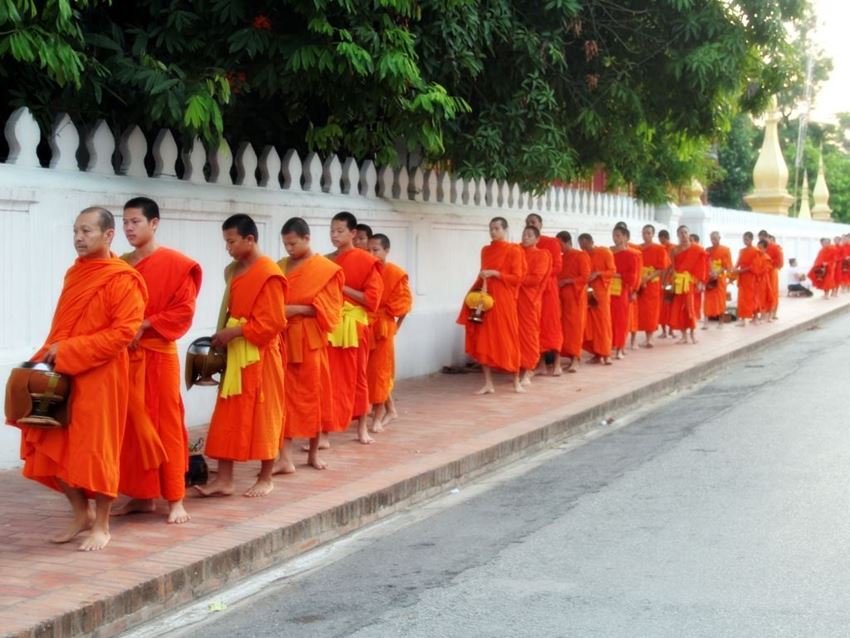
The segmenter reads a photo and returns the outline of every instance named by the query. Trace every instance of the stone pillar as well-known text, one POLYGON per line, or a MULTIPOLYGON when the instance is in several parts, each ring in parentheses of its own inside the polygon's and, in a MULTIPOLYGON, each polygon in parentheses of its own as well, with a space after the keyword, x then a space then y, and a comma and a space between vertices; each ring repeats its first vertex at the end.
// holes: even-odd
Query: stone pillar
POLYGON ((752 211, 787 216, 789 208, 794 200, 787 190, 788 170, 779 145, 778 130, 779 114, 776 108, 776 101, 772 98, 766 121, 764 141, 753 172, 754 189, 752 193, 743 198, 752 211))

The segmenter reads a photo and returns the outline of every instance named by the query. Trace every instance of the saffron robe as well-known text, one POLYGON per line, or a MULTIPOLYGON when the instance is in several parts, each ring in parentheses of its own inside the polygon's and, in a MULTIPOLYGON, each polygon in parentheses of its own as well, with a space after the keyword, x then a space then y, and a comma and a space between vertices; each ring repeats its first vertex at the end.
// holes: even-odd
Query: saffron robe
POLYGON ((120 453, 128 403, 129 345, 142 323, 147 297, 144 281, 137 271, 114 255, 106 259, 78 258, 67 272, 47 339, 31 360, 41 360, 53 344, 58 344, 54 370, 71 376, 71 392, 69 402, 70 421, 67 427, 53 429, 21 428, 21 457, 24 461, 23 475, 61 493, 60 480, 71 487, 83 489, 90 498, 96 493, 114 497, 118 494, 120 453))
POLYGON ((378 310, 370 316, 370 350, 367 368, 367 374, 370 402, 374 404, 386 403, 394 386, 395 374, 395 356, 394 341, 398 328, 397 320, 410 313, 412 306, 412 295, 409 285, 408 274, 400 267, 392 263, 383 263, 383 291, 378 310))
POLYGON ((842 271, 843 249, 841 244, 833 244, 833 258, 834 262, 833 273, 833 289, 837 289, 841 286, 842 271))
POLYGON ((810 271, 809 270, 808 276, 815 288, 826 291, 832 290, 835 286, 834 246, 828 245, 821 248, 810 271), (820 269, 824 270, 824 276, 819 276, 817 271, 820 269))
POLYGON ((629 303, 629 324, 628 331, 635 334, 639 329, 639 321, 638 300, 637 296, 640 285, 641 273, 643 269, 643 256, 641 246, 633 243, 629 242, 628 247, 636 256, 638 261, 638 265, 631 287, 631 293, 629 303))
POLYGON ((669 253, 661 244, 651 243, 642 247, 643 265, 642 276, 650 276, 646 282, 641 284, 638 299, 638 329, 642 331, 653 332, 658 328, 661 313, 662 299, 662 278, 670 263, 669 253))
POLYGON ((563 342, 561 354, 565 356, 579 357, 582 349, 587 318, 587 280, 591 271, 591 265, 590 258, 586 252, 582 250, 570 248, 563 253, 562 264, 562 269, 559 275, 559 280, 571 279, 573 283, 568 283, 560 287, 560 297, 562 309, 562 322, 563 342))
POLYGON ((772 261, 767 253, 760 250, 757 260, 758 265, 756 269, 756 312, 765 312, 770 310, 770 296, 769 285, 770 275, 772 268, 772 261))
POLYGON ((840 249, 841 259, 838 265, 839 266, 836 275, 837 281, 843 286, 850 286, 850 243, 845 242, 840 245, 840 249))
POLYGON ((630 321, 631 296, 637 277, 639 277, 641 261, 632 249, 626 247, 622 250, 613 252, 616 271, 620 276, 612 278, 612 285, 609 289, 611 309, 612 333, 612 348, 621 349, 625 348, 626 337, 631 328, 630 321))
POLYGON ((677 249, 673 256, 673 282, 675 294, 670 312, 670 327, 676 330, 695 329, 698 317, 696 306, 696 300, 697 284, 705 280, 706 272, 706 262, 704 249, 692 243, 687 249, 677 249), (678 285, 677 280, 684 283, 678 285))
MULTIPOLYGON (((520 365, 520 355, 518 339, 517 299, 519 286, 526 273, 525 259, 520 246, 501 240, 496 240, 481 249, 481 270, 498 270, 501 276, 487 278, 487 290, 494 300, 494 306, 485 313, 483 324, 468 321, 469 310, 464 303, 456 322, 465 327, 465 349, 468 355, 485 366, 511 372, 518 372, 520 365)), ((470 290, 480 289, 483 282, 479 276, 470 290)))
POLYGON ((373 313, 377 311, 383 293, 382 262, 364 250, 352 248, 343 252, 334 253, 328 257, 342 268, 345 278, 344 285, 364 293, 364 304, 344 294, 344 301, 352 305, 358 313, 367 314, 367 323, 357 323, 356 329, 358 343, 357 347, 337 347, 329 344, 328 352, 331 380, 334 390, 333 422, 325 432, 345 432, 353 418, 358 418, 368 412, 370 403, 368 388, 368 361, 370 348, 369 339, 368 313, 373 313))
POLYGON ((779 273, 783 266, 784 262, 784 254, 781 246, 775 243, 769 243, 767 247, 766 252, 771 262, 771 266, 767 273, 767 310, 774 310, 778 307, 780 293, 779 286, 779 273))
POLYGON ((590 252, 591 272, 596 272, 600 275, 587 285, 593 290, 594 303, 588 299, 588 303, 583 348, 594 355, 602 357, 609 357, 612 349, 612 328, 609 289, 611 281, 616 270, 613 253, 606 247, 593 247, 590 252))
POLYGON ((188 441, 183 403, 180 392, 180 366, 175 342, 190 330, 194 315, 196 298, 201 287, 202 273, 198 263, 173 249, 162 247, 134 265, 145 281, 149 293, 144 317, 152 324, 143 334, 136 349, 130 351, 130 401, 121 453, 119 492, 138 499, 163 498, 172 502, 185 497, 185 473, 188 468, 188 441), (164 458, 153 458, 148 451, 162 445, 164 458))
POLYGON ((663 295, 663 288, 671 283, 672 272, 672 263, 673 255, 676 245, 671 242, 661 244, 667 252, 669 261, 671 265, 671 269, 662 277, 662 301, 659 322, 662 326, 670 326, 670 314, 672 306, 672 299, 669 299, 663 295))
POLYGON ((333 424, 333 391, 328 360, 327 334, 337 327, 341 319, 343 296, 344 274, 338 265, 321 255, 314 254, 293 268, 289 268, 289 258, 279 260, 278 265, 288 279, 287 302, 291 305, 312 306, 316 316, 296 315, 288 317, 285 332, 285 413, 283 438, 313 438, 318 436, 323 428, 333 424))
MULTIPOLYGON (((698 286, 694 292, 694 307, 696 314, 696 319, 701 321, 703 314, 703 290, 700 290, 698 286)), ((699 282, 704 284, 707 277, 707 270, 706 251, 700 244, 691 244, 698 249, 705 266, 703 270, 703 279, 699 282)))
MULTIPOLYGON (((277 264, 263 255, 246 270, 231 278, 228 313, 232 319, 247 321, 242 325, 244 340, 259 349, 259 360, 240 369, 241 392, 225 398, 218 394, 208 432, 205 454, 211 458, 238 461, 275 459, 279 451, 285 413, 284 368, 281 353, 281 334, 286 327, 285 304, 287 281, 277 264)), ((228 350, 239 347, 239 338, 228 343, 228 350)))
POLYGON ((716 247, 712 246, 706 250, 707 272, 716 274, 715 278, 709 278, 709 281, 716 280, 717 284, 714 288, 706 288, 704 295, 704 312, 707 317, 720 317, 726 313, 727 299, 727 277, 726 272, 731 271, 733 267, 730 248, 721 245, 716 247))
POLYGON ((547 251, 550 256, 550 271, 546 278, 542 296, 540 322, 540 352, 560 351, 563 340, 561 321, 561 305, 559 296, 558 277, 562 264, 561 244, 558 239, 541 235, 537 244, 538 249, 547 251))
MULTIPOLYGON (((551 257, 548 251, 533 247, 522 247, 527 269, 519 288, 517 304, 520 358, 520 368, 528 370, 534 369, 538 363, 542 349, 541 344, 541 313, 544 297, 544 292, 548 287, 552 268, 551 257)), ((560 322, 560 310, 558 314, 560 322)))
POLYGON ((738 293, 736 310, 738 319, 752 319, 759 309, 758 288, 758 280, 761 275, 764 264, 759 250, 752 246, 746 246, 740 250, 736 268, 742 271, 738 275, 737 279, 738 293))

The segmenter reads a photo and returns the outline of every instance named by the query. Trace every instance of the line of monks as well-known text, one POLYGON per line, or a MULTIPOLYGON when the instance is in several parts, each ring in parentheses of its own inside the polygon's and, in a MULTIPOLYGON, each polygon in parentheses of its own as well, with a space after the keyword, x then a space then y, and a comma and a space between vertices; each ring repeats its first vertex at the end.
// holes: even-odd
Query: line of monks
MULTIPOLYGON (((324 470, 318 451, 329 446, 327 433, 345 431, 356 421, 358 442, 368 444, 396 415, 391 393, 394 385, 394 336, 413 303, 406 272, 388 261, 390 238, 359 224, 350 212, 334 215, 329 232, 335 251, 325 257, 312 251, 309 225, 302 218, 290 218, 280 231, 287 257, 277 263, 259 251, 257 225, 247 214, 232 215, 221 225, 226 248, 233 261, 225 270, 226 289, 212 345, 226 351, 227 366, 221 378, 204 454, 218 460, 218 472, 212 484, 196 487, 199 496, 228 496, 234 493, 234 462, 261 461, 259 476, 244 496, 261 497, 273 490, 272 475, 296 471, 290 448, 292 439, 307 438, 308 465, 324 470)), ((140 196, 125 203, 123 229, 133 251, 119 258, 111 250, 116 221, 108 210, 96 207, 83 210, 74 222, 74 244, 78 257, 67 273, 48 337, 32 360, 51 363, 55 371, 71 376, 70 419, 67 427, 48 429, 20 426, 23 475, 66 495, 74 516, 66 530, 50 540, 64 544, 86 531, 80 550, 100 550, 110 541, 109 516, 155 511, 155 498, 168 501, 168 523, 182 523, 190 520, 184 504, 188 449, 176 341, 190 329, 202 280, 201 267, 192 259, 156 242, 160 211, 154 201, 140 196), (119 493, 131 498, 118 509, 111 508, 119 493)))
MULTIPOLYGON (((465 328, 465 352, 482 366, 485 383, 475 394, 494 394, 493 369, 511 373, 514 391, 524 393, 534 374, 561 375, 562 371, 577 373, 583 351, 590 354, 589 362, 607 365, 625 357, 627 344, 634 350, 639 332, 645 333, 641 348, 654 348, 653 339, 660 326, 660 338, 679 336, 679 344, 695 344, 698 323, 707 330, 711 319, 721 329, 727 318, 727 286, 734 280, 737 285, 737 326, 776 320, 780 294, 779 274, 784 262, 783 250, 766 230, 760 232, 755 246, 753 233, 746 232, 736 262, 716 231, 710 234, 711 246, 702 248, 699 237, 680 225, 673 243, 667 230, 661 230, 655 243, 655 226, 644 225, 641 244, 633 243, 626 223, 615 224, 612 233, 613 247, 596 246, 590 234, 578 235, 578 248, 574 248, 572 235, 564 230, 551 237, 542 235, 543 218, 534 212, 527 216, 519 245, 507 241, 508 223, 503 217, 494 217, 488 226, 492 242, 481 250, 481 268, 456 321, 465 328)), ((837 294, 838 280, 850 288, 850 235, 825 244, 808 276, 827 294, 837 294)))

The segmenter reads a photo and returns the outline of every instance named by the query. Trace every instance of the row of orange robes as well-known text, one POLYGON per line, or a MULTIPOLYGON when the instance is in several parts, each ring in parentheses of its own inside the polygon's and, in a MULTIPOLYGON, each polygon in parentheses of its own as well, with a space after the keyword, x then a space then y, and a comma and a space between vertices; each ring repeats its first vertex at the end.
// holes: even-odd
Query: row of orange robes
POLYGON ((673 299, 670 309, 669 326, 675 330, 686 330, 695 328, 699 317, 698 302, 698 284, 705 282, 707 273, 705 252, 703 248, 695 244, 691 244, 688 248, 674 250, 672 258, 673 269, 672 274, 673 299))
POLYGON ((639 285, 642 260, 639 254, 631 247, 625 246, 622 250, 613 250, 613 255, 616 271, 609 288, 612 326, 612 348, 624 350, 628 333, 632 331, 632 318, 634 305, 632 297, 632 293, 637 291, 639 285))
MULTIPOLYGON (((520 359, 520 369, 531 370, 536 368, 543 350, 542 344, 544 331, 541 322, 541 318, 547 297, 546 293, 552 280, 552 260, 549 251, 535 247, 521 246, 527 269, 518 290, 517 306, 520 359)), ((561 318, 560 307, 560 300, 558 300, 556 309, 559 323, 561 318)), ((546 307, 548 316, 546 322, 551 321, 551 309, 546 307)), ((560 324, 557 331, 560 333, 560 324)))
POLYGON ((830 291, 840 286, 842 281, 843 276, 844 252, 843 245, 828 244, 820 249, 813 265, 808 274, 808 276, 815 288, 826 291, 830 291))
MULTIPOLYGON (((670 265, 670 258, 668 250, 661 244, 653 243, 642 249, 642 261, 641 278, 645 280, 639 292, 637 301, 638 311, 638 330, 654 334, 662 320, 663 298, 663 284, 662 279, 670 265)), ((669 304, 665 319, 665 326, 669 321, 669 304)))

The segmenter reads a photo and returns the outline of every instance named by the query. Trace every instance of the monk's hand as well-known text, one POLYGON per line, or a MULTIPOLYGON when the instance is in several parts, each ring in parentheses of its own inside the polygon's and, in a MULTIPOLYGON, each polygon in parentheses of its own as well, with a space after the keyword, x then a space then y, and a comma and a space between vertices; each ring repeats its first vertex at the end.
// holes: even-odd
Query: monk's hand
POLYGON ((500 273, 498 270, 486 269, 481 271, 479 276, 484 279, 491 278, 500 278, 500 273))
POLYGON ((53 343, 43 357, 43 361, 49 364, 53 365, 55 362, 58 350, 58 343, 53 343))
POLYGON ((242 326, 235 326, 233 327, 225 328, 213 335, 211 341, 213 346, 217 348, 225 348, 229 342, 242 335, 242 326))
POLYGON ((133 339, 128 346, 129 350, 133 350, 137 349, 141 338, 144 332, 150 327, 150 323, 148 320, 144 320, 141 325, 133 339))
POLYGON ((588 278, 588 283, 593 281, 599 277, 601 273, 597 272, 591 272, 588 278))

